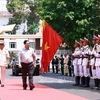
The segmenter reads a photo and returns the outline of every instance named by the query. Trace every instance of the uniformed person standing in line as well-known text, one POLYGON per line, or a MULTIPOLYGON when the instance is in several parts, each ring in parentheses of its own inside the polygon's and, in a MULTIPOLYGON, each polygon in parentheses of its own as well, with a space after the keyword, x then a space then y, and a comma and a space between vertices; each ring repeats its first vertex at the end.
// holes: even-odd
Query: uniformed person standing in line
POLYGON ((82 39, 80 39, 80 44, 79 55, 78 53, 79 57, 78 61, 79 71, 79 75, 81 79, 80 87, 81 85, 83 87, 85 84, 85 77, 83 76, 83 72, 82 59, 83 61, 82 57, 83 45, 84 40, 82 39))
POLYGON ((88 44, 89 42, 90 41, 86 38, 84 38, 83 47, 83 53, 82 51, 83 59, 82 63, 84 74, 83 72, 85 79, 85 83, 84 87, 90 87, 89 82, 90 84, 90 73, 89 69, 90 65, 89 66, 90 62, 90 59, 91 51, 88 44))
POLYGON ((94 46, 91 53, 91 57, 90 64, 92 72, 92 77, 94 78, 94 82, 95 86, 91 88, 93 89, 97 89, 98 86, 97 85, 96 70, 95 63, 96 59, 94 55, 95 54, 97 49, 98 43, 95 42, 98 40, 98 37, 94 35, 93 38, 92 42, 94 46))
POLYGON ((80 85, 80 81, 79 70, 78 62, 79 56, 78 57, 80 48, 80 43, 77 41, 75 41, 74 47, 75 49, 73 55, 72 53, 73 59, 73 64, 74 68, 75 82, 74 86, 80 85))
POLYGON ((94 55, 95 55, 96 59, 95 63, 96 71, 96 79, 95 77, 96 83, 96 85, 97 89, 96 87, 97 91, 99 89, 100 79, 100 35, 98 35, 98 39, 96 41, 96 45, 97 43, 96 47, 96 51, 94 55))

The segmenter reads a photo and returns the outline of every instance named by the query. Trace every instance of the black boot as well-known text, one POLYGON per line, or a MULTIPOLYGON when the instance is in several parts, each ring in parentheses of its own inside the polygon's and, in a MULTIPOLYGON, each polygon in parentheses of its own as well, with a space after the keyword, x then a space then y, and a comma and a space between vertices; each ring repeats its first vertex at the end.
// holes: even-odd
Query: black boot
POLYGON ((95 89, 99 90, 99 84, 100 80, 98 78, 97 81, 96 87, 98 87, 95 89))
POLYGON ((72 85, 74 86, 78 86, 79 84, 80 78, 81 77, 77 76, 75 78, 75 84, 72 85))
POLYGON ((76 76, 78 77, 78 85, 80 85, 80 76, 76 76))
POLYGON ((87 86, 90 87, 90 77, 88 77, 88 81, 87 86))
POLYGON ((89 82, 90 84, 90 77, 85 77, 85 83, 84 87, 90 87, 89 82))
POLYGON ((97 79, 94 79, 94 82, 95 86, 90 89, 97 89, 98 83, 97 84, 97 79))
POLYGON ((81 77, 81 82, 80 86, 83 87, 84 87, 85 83, 85 77, 83 77, 85 76, 81 77))

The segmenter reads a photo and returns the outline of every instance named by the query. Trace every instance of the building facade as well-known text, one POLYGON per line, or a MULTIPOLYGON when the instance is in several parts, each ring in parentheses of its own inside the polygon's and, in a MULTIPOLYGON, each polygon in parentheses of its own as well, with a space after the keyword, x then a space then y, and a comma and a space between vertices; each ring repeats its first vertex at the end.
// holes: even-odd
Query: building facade
MULTIPOLYGON (((19 28, 16 32, 16 35, 10 35, 6 33, 2 34, 0 34, 0 38, 4 38, 5 43, 5 47, 10 51, 8 52, 13 52, 17 54, 17 53, 23 46, 23 42, 26 38, 27 39, 30 41, 30 46, 36 50, 38 52, 40 52, 42 44, 42 34, 40 30, 37 34, 29 35, 22 35, 23 31, 25 27, 25 23, 22 23, 19 28)), ((7 10, 6 6, 7 2, 6 0, 0 0, 0 27, 3 26, 7 25, 9 21, 9 17, 10 19, 12 17, 12 13, 11 15, 7 10)), ((36 53, 39 54, 41 53, 36 53)))

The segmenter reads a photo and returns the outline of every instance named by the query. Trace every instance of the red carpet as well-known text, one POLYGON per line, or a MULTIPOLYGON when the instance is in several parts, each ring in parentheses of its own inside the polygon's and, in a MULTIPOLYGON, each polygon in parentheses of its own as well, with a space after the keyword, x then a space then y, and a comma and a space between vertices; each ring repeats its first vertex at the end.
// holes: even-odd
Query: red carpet
POLYGON ((5 83, 6 83, 5 86, 6 87, 0 87, 0 100, 88 100, 86 99, 81 97, 65 92, 58 90, 45 86, 39 84, 35 84, 36 88, 34 90, 30 91, 28 87, 27 90, 23 90, 22 87, 21 79, 16 80, 14 79, 7 79, 5 83))

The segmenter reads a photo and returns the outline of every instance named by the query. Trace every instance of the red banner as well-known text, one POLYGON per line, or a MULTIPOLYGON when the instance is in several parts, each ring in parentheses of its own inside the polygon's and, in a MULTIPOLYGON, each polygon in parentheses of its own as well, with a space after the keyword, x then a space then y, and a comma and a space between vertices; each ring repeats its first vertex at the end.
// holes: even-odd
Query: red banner
POLYGON ((44 70, 44 72, 48 72, 48 67, 50 63, 50 62, 54 56, 59 47, 62 42, 63 38, 52 28, 49 24, 44 21, 43 26, 43 36, 42 51, 42 57, 41 64, 42 62, 42 67, 44 70))

